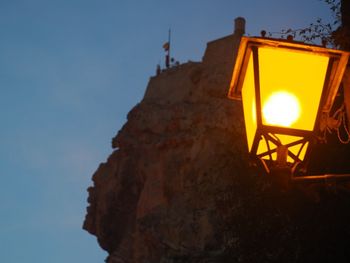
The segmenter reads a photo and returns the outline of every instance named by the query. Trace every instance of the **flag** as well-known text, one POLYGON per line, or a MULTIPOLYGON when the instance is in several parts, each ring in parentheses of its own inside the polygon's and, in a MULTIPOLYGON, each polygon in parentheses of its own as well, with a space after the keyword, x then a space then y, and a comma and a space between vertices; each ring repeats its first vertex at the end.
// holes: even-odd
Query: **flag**
POLYGON ((169 51, 170 45, 170 44, 171 43, 167 42, 163 44, 163 47, 165 51, 169 51))

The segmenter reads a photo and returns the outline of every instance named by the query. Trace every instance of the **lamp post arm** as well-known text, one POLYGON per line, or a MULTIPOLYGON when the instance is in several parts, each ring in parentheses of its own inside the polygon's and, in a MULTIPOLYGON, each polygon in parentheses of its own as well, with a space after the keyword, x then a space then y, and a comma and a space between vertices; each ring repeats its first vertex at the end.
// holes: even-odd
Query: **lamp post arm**
POLYGON ((322 175, 316 175, 300 176, 296 176, 291 178, 292 182, 295 183, 311 183, 322 182, 326 183, 331 182, 346 181, 350 181, 350 174, 326 174, 322 175))

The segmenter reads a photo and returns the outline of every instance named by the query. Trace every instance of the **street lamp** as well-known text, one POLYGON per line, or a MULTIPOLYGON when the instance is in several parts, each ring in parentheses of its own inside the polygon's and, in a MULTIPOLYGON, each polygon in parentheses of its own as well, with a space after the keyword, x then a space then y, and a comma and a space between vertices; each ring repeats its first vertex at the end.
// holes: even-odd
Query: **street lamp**
POLYGON ((264 38, 242 37, 236 60, 229 92, 229 98, 242 100, 248 148, 250 155, 261 160, 268 173, 275 167, 282 168, 288 168, 291 172, 308 157, 312 145, 322 129, 327 125, 327 121, 347 64, 350 53, 312 45, 308 45, 297 42, 264 38))

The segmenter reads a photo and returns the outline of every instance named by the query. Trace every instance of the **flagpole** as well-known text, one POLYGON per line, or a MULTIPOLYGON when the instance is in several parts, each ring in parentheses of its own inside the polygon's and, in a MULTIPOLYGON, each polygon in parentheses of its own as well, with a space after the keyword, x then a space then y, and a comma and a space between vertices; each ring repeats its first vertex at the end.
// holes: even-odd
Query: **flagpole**
POLYGON ((170 44, 171 38, 171 30, 169 27, 168 36, 168 40, 163 46, 164 49, 166 53, 165 60, 165 66, 167 69, 170 68, 171 65, 170 64, 171 61, 170 56, 170 48, 171 42, 170 44))
POLYGON ((170 55, 171 41, 171 28, 169 28, 168 35, 168 40, 169 46, 168 50, 169 62, 170 64, 171 59, 170 55))

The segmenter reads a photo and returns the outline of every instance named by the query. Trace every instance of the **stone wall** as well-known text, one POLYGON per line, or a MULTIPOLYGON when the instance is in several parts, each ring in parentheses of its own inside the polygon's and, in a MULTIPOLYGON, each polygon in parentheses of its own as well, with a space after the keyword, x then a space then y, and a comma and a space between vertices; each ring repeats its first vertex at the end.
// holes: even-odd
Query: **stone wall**
POLYGON ((160 262, 161 259, 201 255, 205 253, 215 253, 221 249, 224 241, 218 229, 222 224, 216 210, 217 193, 224 191, 244 169, 245 165, 245 139, 243 133, 242 112, 240 103, 229 100, 226 95, 231 76, 235 50, 238 46, 240 37, 233 35, 209 43, 202 62, 198 63, 191 62, 171 68, 150 79, 144 98, 128 115, 128 121, 113 140, 115 150, 106 163, 100 165, 93 177, 94 186, 89 189, 89 199, 90 205, 84 225, 85 229, 97 236, 101 247, 111 253, 108 262, 160 262))

